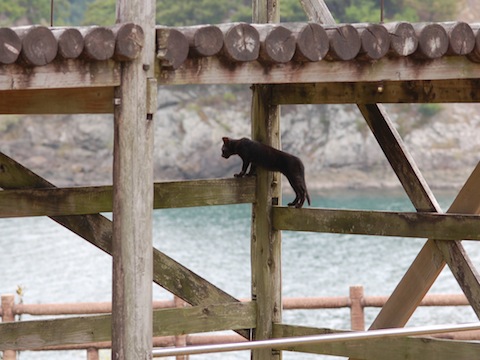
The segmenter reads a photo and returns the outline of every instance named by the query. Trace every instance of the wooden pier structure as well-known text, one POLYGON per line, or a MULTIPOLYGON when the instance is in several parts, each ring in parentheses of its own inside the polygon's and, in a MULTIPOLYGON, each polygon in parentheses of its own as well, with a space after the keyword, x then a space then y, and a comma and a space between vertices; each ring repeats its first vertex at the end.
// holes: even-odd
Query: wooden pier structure
MULTIPOLYGON (((282 230, 364 234, 426 238, 425 244, 369 329, 403 328, 436 279, 447 264, 476 314, 480 318, 480 278, 462 244, 462 240, 480 240, 480 165, 473 172, 446 213, 442 210, 381 103, 479 102, 480 75, 480 25, 457 22, 426 24, 336 24, 323 0, 301 0, 310 23, 281 24, 278 1, 253 0, 253 24, 240 23, 171 28, 154 25, 155 0, 117 0, 117 24, 111 27, 51 28, 38 26, 0 29, 0 114, 50 114, 109 113, 114 115, 113 187, 58 188, 0 152, 0 217, 47 216, 109 254, 113 260, 113 314, 0 324, 0 349, 6 356, 12 351, 97 342, 112 341, 112 359, 151 359, 153 337, 233 329, 249 341, 330 333, 338 330, 286 325, 282 321, 281 272, 281 234, 282 230), (281 206, 281 176, 260 169, 255 178, 202 180, 161 183, 153 183, 153 115, 156 110, 157 86, 184 84, 252 84, 252 138, 280 148, 280 106, 284 104, 356 103, 417 212, 405 213, 286 208, 281 206), (251 263, 252 273, 252 301, 241 302, 152 246, 152 212, 154 208, 229 204, 252 203, 251 263), (152 310, 152 281, 193 306, 187 308, 152 310), (113 211, 113 223, 99 213, 113 211)), ((367 359, 473 359, 480 353, 480 343, 399 336, 395 337, 292 346, 287 350, 367 359)), ((259 348, 251 351, 254 360, 281 359, 283 349, 259 348)))

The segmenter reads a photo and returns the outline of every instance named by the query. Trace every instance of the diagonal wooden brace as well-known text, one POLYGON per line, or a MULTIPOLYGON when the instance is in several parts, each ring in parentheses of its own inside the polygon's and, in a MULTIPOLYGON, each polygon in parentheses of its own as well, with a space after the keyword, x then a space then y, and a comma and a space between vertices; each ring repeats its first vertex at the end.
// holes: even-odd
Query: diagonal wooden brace
MULTIPOLYGON (((153 247, 154 272, 153 277, 154 282, 192 305, 209 305, 234 302, 239 301, 153 247)), ((100 249, 111 255, 112 249, 112 222, 100 214, 93 214, 89 215, 57 216, 50 218, 75 233, 100 249)), ((54 185, 2 153, 0 153, 0 187, 4 189, 43 188, 54 187, 54 185)), ((250 330, 239 330, 239 334, 248 339, 250 335, 250 330)))

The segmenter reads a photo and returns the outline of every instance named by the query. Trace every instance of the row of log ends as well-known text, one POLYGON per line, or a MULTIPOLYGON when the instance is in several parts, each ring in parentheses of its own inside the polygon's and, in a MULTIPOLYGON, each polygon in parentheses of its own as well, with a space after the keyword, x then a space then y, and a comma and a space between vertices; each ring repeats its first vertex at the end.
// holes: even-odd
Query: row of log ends
POLYGON ((440 23, 414 23, 399 22, 384 24, 341 24, 334 26, 326 26, 315 23, 249 24, 239 23, 216 25, 205 25, 189 27, 157 27, 157 56, 162 67, 175 69, 182 65, 187 58, 214 56, 222 57, 231 62, 245 62, 257 60, 266 64, 285 63, 290 61, 305 62, 314 62, 322 60, 377 60, 385 56, 394 57, 414 56, 420 59, 436 59, 446 55, 468 56, 471 61, 480 62, 480 24, 472 25, 462 22, 440 23))
POLYGON ((144 43, 144 35, 143 30, 140 26, 130 23, 118 24, 112 27, 102 27, 98 26, 74 28, 49 28, 42 26, 31 26, 12 28, 0 28, 0 64, 8 65, 16 62, 25 66, 43 66, 57 58, 62 59, 72 59, 83 58, 98 61, 113 59, 117 61, 130 61, 139 56, 144 43))

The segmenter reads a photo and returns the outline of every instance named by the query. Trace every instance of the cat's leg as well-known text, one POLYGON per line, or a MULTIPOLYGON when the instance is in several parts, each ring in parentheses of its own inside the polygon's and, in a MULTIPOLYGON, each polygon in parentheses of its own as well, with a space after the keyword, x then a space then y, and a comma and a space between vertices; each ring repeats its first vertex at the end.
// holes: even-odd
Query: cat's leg
POLYGON ((243 177, 245 174, 247 169, 250 164, 251 163, 244 160, 242 165, 242 169, 240 173, 236 174, 234 174, 234 177, 243 177))
POLYGON ((253 162, 250 167, 250 171, 248 172, 246 176, 255 176, 256 174, 256 166, 253 162))

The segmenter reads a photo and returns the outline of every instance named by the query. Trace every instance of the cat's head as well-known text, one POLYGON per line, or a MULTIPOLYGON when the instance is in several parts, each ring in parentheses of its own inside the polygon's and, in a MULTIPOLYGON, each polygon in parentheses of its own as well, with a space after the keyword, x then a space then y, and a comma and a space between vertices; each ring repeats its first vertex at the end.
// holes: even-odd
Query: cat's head
POLYGON ((232 141, 231 139, 227 137, 223 137, 222 140, 223 140, 222 153, 222 157, 227 158, 227 160, 230 156, 234 154, 232 141))

